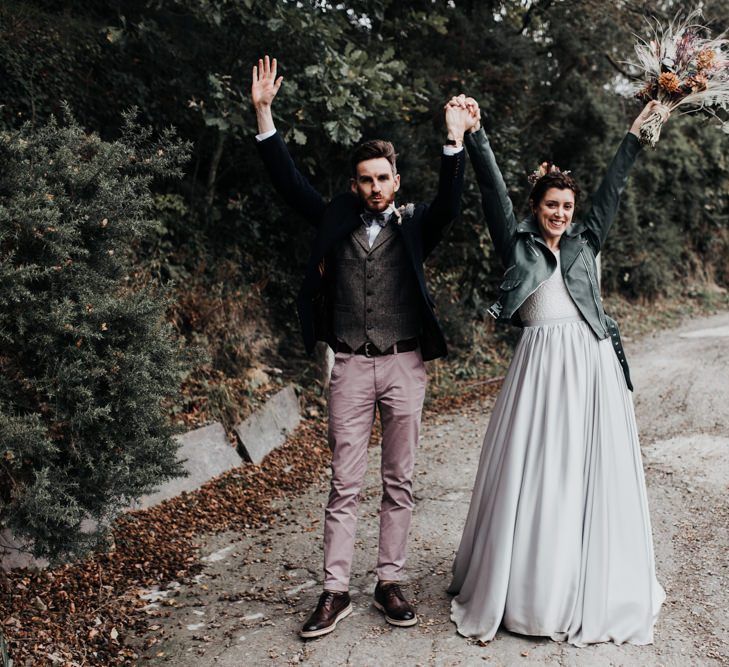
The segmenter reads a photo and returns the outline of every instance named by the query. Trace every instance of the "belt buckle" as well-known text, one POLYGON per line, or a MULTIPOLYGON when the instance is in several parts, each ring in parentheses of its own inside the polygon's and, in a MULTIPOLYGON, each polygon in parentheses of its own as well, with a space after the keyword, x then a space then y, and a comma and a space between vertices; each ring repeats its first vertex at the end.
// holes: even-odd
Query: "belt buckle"
POLYGON ((366 358, 370 358, 375 355, 374 354, 370 352, 370 346, 374 347, 374 343, 370 342, 372 341, 366 341, 364 345, 364 354, 366 358))

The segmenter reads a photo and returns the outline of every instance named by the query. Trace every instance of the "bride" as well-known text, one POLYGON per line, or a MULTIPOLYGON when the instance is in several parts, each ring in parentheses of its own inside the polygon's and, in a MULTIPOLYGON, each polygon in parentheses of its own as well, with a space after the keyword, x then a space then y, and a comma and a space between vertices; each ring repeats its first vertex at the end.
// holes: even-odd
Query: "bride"
MULTIPOLYGON (((506 268, 497 303, 488 311, 499 319, 524 327, 486 432, 467 519, 453 567, 451 616, 460 634, 488 642, 501 624, 510 631, 572 642, 577 646, 606 641, 646 644, 653 642, 653 627, 665 595, 655 576, 654 554, 644 476, 631 394, 632 386, 616 323, 605 315, 599 293, 595 259, 611 226, 631 167, 640 149, 639 128, 655 109, 667 117, 667 110, 655 101, 646 106, 623 139, 585 216, 573 221, 578 187, 571 174, 545 162, 533 176, 529 202, 532 215, 518 223, 485 131, 477 124, 465 143, 476 174, 486 220, 497 253, 506 268)), ((462 96, 451 101, 478 114, 477 103, 462 96)))

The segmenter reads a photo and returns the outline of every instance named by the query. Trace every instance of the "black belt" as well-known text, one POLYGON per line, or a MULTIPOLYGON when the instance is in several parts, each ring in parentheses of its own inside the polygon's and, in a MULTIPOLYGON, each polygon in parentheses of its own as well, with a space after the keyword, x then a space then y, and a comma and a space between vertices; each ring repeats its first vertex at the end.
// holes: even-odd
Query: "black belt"
POLYGON ((337 341, 336 346, 336 352, 344 352, 371 357, 390 355, 396 353, 412 351, 418 348, 418 338, 412 338, 399 341, 381 352, 370 340, 355 350, 342 341, 337 341))
POLYGON ((613 346, 624 375, 628 389, 633 390, 633 385, 631 381, 629 369, 625 355, 620 335, 616 321, 608 316, 605 317, 608 325, 608 332, 612 340, 613 346))

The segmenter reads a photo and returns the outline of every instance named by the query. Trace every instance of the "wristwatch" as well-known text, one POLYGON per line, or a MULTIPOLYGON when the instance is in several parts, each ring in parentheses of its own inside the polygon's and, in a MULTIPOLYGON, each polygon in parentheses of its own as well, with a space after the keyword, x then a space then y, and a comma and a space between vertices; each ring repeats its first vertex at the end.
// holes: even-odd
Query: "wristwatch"
POLYGON ((457 147, 458 146, 458 142, 454 139, 447 138, 445 141, 445 145, 457 147))

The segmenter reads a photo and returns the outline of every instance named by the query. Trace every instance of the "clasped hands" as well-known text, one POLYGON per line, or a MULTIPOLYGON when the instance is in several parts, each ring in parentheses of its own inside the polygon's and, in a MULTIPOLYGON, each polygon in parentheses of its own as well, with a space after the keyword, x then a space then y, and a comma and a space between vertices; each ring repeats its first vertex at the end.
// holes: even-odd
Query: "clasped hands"
POLYGON ((471 97, 467 97, 462 94, 453 97, 447 102, 444 108, 445 114, 445 120, 448 131, 448 140, 455 140, 457 146, 461 145, 465 133, 475 131, 480 128, 480 109, 478 103, 471 97))

